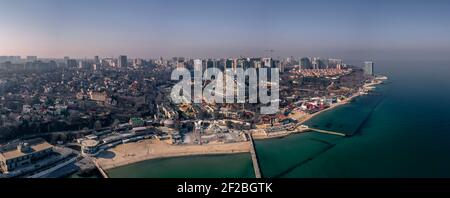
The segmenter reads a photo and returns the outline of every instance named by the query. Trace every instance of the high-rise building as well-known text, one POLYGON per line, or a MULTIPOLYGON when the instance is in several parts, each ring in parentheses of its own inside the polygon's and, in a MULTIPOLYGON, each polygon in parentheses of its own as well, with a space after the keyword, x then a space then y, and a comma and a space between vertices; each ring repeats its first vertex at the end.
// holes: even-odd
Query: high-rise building
POLYGON ((38 57, 37 59, 37 56, 27 56, 26 59, 27 61, 32 62, 37 61, 38 57))
POLYGON ((278 60, 276 61, 275 62, 275 66, 278 67, 279 71, 279 72, 284 73, 286 67, 288 63, 289 62, 282 62, 278 60))
POLYGON ((115 67, 119 64, 117 64, 117 59, 111 58, 103 58, 101 61, 102 68, 103 67, 115 67))
POLYGON ((144 60, 139 58, 135 58, 137 59, 133 59, 133 67, 136 68, 136 69, 141 67, 144 66, 144 60))
POLYGON ((120 57, 119 55, 118 63, 118 67, 127 67, 127 56, 123 55, 121 55, 120 57))
POLYGON ((94 64, 99 64, 100 62, 99 56, 94 56, 94 64))
POLYGON ((319 69, 325 69, 329 68, 328 64, 328 60, 319 58, 318 61, 319 65, 319 69))
POLYGON ((214 68, 214 61, 211 59, 206 59, 205 62, 206 68, 204 69, 210 68, 214 68))
POLYGON ((233 68, 233 60, 229 59, 226 59, 224 62, 225 69, 229 69, 233 68))
POLYGON ((78 68, 81 69, 87 69, 91 67, 92 66, 89 62, 84 60, 80 60, 78 64, 78 68))
POLYGON ((270 68, 273 67, 273 59, 271 58, 263 58, 262 62, 263 60, 263 66, 266 67, 270 68))
POLYGON ((219 59, 218 61, 217 59, 218 68, 222 70, 223 71, 225 71, 225 67, 226 61, 225 59, 219 59))
POLYGON ((218 61, 214 59, 212 61, 212 67, 214 68, 218 68, 219 64, 218 66, 218 61))
POLYGON ((67 65, 67 67, 72 68, 77 67, 77 61, 74 59, 67 59, 66 63, 67 65))
POLYGON ((0 63, 6 62, 10 61, 9 62, 15 63, 21 60, 21 56, 0 56, 0 63))
POLYGON ((199 59, 195 59, 194 62, 194 70, 203 70, 203 61, 199 59))
POLYGON ((312 57, 314 58, 311 58, 312 69, 320 69, 320 59, 318 58, 312 57))
POLYGON ((248 60, 244 58, 238 58, 234 60, 233 64, 232 68, 233 66, 233 71, 236 71, 237 68, 241 68, 245 70, 246 69, 250 66, 250 64, 248 60))
POLYGON ((371 61, 366 61, 364 64, 364 74, 369 76, 373 76, 374 74, 374 63, 371 61))
POLYGON ((341 59, 328 59, 328 67, 331 68, 341 69, 341 68, 343 64, 343 60, 341 59))
POLYGON ((312 64, 310 59, 305 57, 306 58, 301 58, 300 61, 300 65, 302 69, 312 69, 312 64))
POLYGON ((179 68, 186 68, 186 65, 184 61, 180 60, 179 59, 176 63, 176 67, 179 68))

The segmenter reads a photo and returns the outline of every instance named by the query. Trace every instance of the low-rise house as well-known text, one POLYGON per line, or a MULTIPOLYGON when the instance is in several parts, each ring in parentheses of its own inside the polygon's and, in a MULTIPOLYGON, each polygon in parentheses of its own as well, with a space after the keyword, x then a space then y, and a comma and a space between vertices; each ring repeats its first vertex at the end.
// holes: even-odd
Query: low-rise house
POLYGON ((0 147, 0 167, 1 171, 5 173, 10 172, 14 170, 31 164, 35 161, 37 161, 49 155, 53 152, 53 146, 40 137, 36 139, 29 140, 22 142, 17 142, 8 144, 0 147))
POLYGON ((129 120, 129 124, 133 126, 131 127, 141 127, 145 125, 145 123, 143 119, 142 118, 138 118, 134 117, 129 120))

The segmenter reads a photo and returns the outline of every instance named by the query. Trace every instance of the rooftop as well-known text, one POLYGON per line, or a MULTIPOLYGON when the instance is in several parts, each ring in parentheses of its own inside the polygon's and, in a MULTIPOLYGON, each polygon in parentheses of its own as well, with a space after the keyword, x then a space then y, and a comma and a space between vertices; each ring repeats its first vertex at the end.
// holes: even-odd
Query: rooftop
POLYGON ((94 147, 98 145, 100 143, 96 140, 85 140, 82 142, 82 146, 90 147, 94 147))
POLYGON ((37 138, 37 139, 28 140, 23 142, 16 142, 5 145, 1 147, 0 148, 0 156, 6 160, 12 159, 27 155, 33 153, 48 149, 53 147, 53 146, 41 138, 37 138), (28 152, 18 149, 18 146, 23 143, 27 143, 30 150, 28 152))

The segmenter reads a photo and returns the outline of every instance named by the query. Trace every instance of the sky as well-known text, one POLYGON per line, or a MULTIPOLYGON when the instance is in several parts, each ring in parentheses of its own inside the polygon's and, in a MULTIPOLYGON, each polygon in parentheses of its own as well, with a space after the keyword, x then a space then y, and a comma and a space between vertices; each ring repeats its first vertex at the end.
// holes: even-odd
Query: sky
POLYGON ((446 59, 450 53, 450 1, 426 0, 421 1, 415 0, 319 0, 312 1, 288 0, 124 0, 0 0, 0 55, 36 55, 40 57, 61 57, 66 56, 82 58, 98 55, 102 57, 116 57, 123 54, 132 57, 148 58, 181 56, 202 58, 207 57, 267 56, 310 56, 337 57, 347 59, 446 59))

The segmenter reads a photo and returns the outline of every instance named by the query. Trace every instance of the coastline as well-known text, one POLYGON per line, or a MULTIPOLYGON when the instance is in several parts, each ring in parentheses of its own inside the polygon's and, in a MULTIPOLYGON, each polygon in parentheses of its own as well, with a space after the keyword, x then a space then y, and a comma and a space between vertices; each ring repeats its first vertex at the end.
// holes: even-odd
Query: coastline
POLYGON ((107 170, 123 166, 136 163, 147 160, 164 158, 188 156, 205 155, 233 154, 244 153, 250 153, 250 142, 241 142, 221 144, 188 145, 171 145, 166 143, 153 140, 144 140, 139 142, 124 144, 108 150, 99 154, 96 158, 96 162, 105 170, 107 170))
MULTIPOLYGON (((103 152, 96 157, 96 162, 105 170, 116 168, 148 160, 165 158, 204 155, 237 154, 240 153, 250 153, 250 141, 242 142, 215 144, 191 145, 171 145, 166 143, 153 140, 143 140, 143 141, 131 143, 123 144, 103 152)), ((343 105, 350 103, 353 99, 362 95, 360 92, 356 92, 351 96, 337 103, 333 104, 328 108, 312 114, 305 115, 299 122, 300 125, 320 114, 336 108, 343 105)), ((254 140, 264 140, 277 138, 281 138, 298 133, 309 132, 309 130, 303 130, 298 130, 279 132, 273 135, 254 135, 254 140)), ((377 85, 382 83, 384 81, 380 81, 375 83, 364 84, 362 88, 366 88, 377 85)))
MULTIPOLYGON (((364 95, 359 92, 356 93, 342 101, 338 103, 333 104, 328 108, 321 111, 319 111, 315 113, 309 115, 308 114, 306 119, 301 121, 300 123, 302 124, 316 116, 322 113, 327 111, 332 110, 337 107, 350 103, 353 99, 362 95, 364 95)), ((367 88, 373 86, 381 84, 384 81, 379 81, 381 82, 365 84, 364 83, 363 88, 367 88)))
MULTIPOLYGON (((183 157, 201 155, 237 154, 240 153, 250 153, 250 145, 249 141, 232 143, 216 144, 190 145, 170 145, 163 142, 157 142, 153 140, 143 140, 145 141, 124 144, 100 153, 96 158, 96 162, 106 171, 110 169, 116 168, 148 160, 175 157, 183 157), (151 153, 146 150, 151 149, 158 149, 158 152, 151 153), (111 158, 107 156, 112 152, 114 157, 111 158)), ((335 104, 326 109, 305 116, 300 123, 302 124, 316 116, 322 113, 333 109, 342 105, 348 104, 352 99, 362 95, 357 93, 345 100, 335 104)), ((265 140, 285 137, 289 135, 308 131, 302 131, 294 130, 296 131, 286 132, 270 136, 254 136, 254 140, 265 140)))
MULTIPOLYGON (((362 95, 362 94, 358 92, 340 102, 333 104, 329 107, 320 111, 316 112, 315 113, 306 115, 299 121, 299 125, 301 125, 313 118, 321 114, 322 113, 329 111, 346 104, 350 103, 353 99, 362 95)), ((262 135, 254 136, 255 141, 256 140, 265 140, 277 138, 281 138, 294 134, 310 132, 310 130, 294 130, 292 131, 274 132, 274 134, 272 135, 262 135)), ((376 84, 372 84, 368 85, 364 85, 364 87, 371 86, 375 85, 376 84)))

